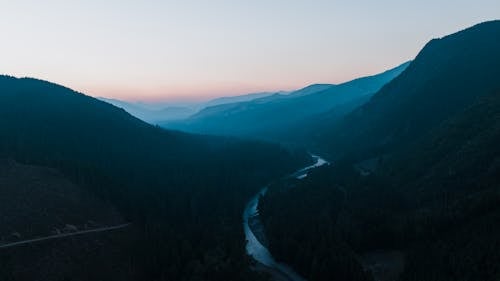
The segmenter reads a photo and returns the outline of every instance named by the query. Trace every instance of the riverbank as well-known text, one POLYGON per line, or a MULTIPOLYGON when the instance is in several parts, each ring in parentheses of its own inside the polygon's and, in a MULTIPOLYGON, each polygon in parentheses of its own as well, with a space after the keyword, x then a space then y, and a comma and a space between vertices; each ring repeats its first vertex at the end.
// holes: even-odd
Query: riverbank
MULTIPOLYGON (((281 281, 285 280, 292 281, 305 281, 305 279, 295 272, 292 268, 285 264, 276 261, 268 249, 268 245, 264 227, 259 218, 258 206, 260 197, 265 195, 267 191, 267 187, 265 187, 249 200, 243 214, 243 223, 245 235, 247 242, 246 248, 247 254, 251 256, 256 262, 254 269, 261 272, 265 272, 271 275, 275 281, 281 281)), ((329 163, 327 161, 318 156, 312 155, 315 160, 314 164, 305 167, 289 175, 290 177, 294 177, 300 179, 305 178, 310 170, 329 163)))

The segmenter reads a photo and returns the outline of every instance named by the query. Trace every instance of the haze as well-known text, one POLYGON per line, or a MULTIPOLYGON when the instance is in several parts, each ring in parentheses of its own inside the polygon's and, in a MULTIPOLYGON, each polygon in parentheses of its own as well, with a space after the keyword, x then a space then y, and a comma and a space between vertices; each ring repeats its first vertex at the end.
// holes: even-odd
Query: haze
POLYGON ((3 36, 0 73, 41 78, 69 86, 86 94, 130 100, 196 100, 219 96, 262 91, 295 89, 311 83, 337 83, 361 76, 380 72, 412 58, 429 39, 442 36, 482 21, 498 17, 500 2, 496 0, 468 1, 399 1, 391 0, 369 1, 220 1, 53 1, 26 0, 22 1, 2 1, 0 12, 0 31, 3 36))

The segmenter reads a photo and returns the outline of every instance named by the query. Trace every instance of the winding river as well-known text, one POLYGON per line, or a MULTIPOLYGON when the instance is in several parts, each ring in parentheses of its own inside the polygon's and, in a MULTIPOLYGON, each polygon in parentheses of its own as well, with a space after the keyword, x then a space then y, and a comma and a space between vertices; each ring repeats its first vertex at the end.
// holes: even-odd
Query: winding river
MULTIPOLYGON (((243 214, 243 224, 245 236, 247 241, 246 248, 247 253, 269 272, 278 280, 305 281, 305 279, 298 274, 289 266, 283 263, 277 262, 268 249, 256 236, 262 237, 262 235, 256 235, 250 226, 249 220, 259 216, 258 210, 258 206, 260 195, 264 196, 267 191, 267 187, 264 187, 254 196, 250 200, 247 204, 243 214)), ((329 163, 327 161, 316 155, 312 155, 315 161, 315 163, 299 170, 289 176, 301 179, 307 177, 309 171, 313 169, 329 163)))

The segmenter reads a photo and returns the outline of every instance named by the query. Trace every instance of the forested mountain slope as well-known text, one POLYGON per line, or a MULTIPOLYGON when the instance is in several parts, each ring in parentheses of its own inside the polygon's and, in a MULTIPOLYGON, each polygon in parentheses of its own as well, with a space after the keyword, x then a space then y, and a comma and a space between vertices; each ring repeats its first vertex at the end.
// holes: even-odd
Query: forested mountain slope
POLYGON ((317 142, 334 156, 371 154, 378 155, 415 140, 445 120, 459 113, 474 102, 477 98, 489 94, 498 87, 500 56, 500 21, 493 21, 480 24, 440 39, 434 39, 427 44, 403 73, 386 85, 365 104, 347 116, 338 124, 329 124, 323 127, 323 133, 316 137, 317 142))
POLYGON ((442 39, 431 41, 404 73, 386 86, 368 103, 346 119, 353 123, 350 128, 344 123, 334 129, 342 128, 347 131, 332 131, 330 142, 324 140, 331 150, 340 155, 340 149, 348 149, 348 153, 333 165, 312 173, 304 180, 281 183, 270 189, 262 204, 261 213, 269 235, 272 249, 306 276, 318 280, 330 280, 340 275, 349 280, 370 280, 362 273, 367 269, 377 278, 391 273, 394 278, 381 280, 497 280, 500 275, 500 228, 497 223, 500 216, 500 151, 498 147, 500 140, 500 57, 499 49, 500 21, 481 24, 442 39), (375 168, 368 174, 360 171, 358 159, 368 159, 374 156, 375 168), (302 206, 297 208, 289 208, 285 206, 302 206))
POLYGON ((58 85, 34 79, 22 79, 0 76, 0 158, 10 158, 26 164, 35 164, 58 169, 75 182, 110 202, 140 229, 137 234, 143 243, 134 249, 134 255, 143 258, 135 260, 133 266, 140 280, 150 279, 161 280, 217 280, 251 275, 241 273, 248 271, 244 253, 244 240, 240 222, 245 200, 267 181, 299 166, 307 160, 306 156, 293 155, 277 145, 243 141, 234 139, 198 136, 165 130, 144 123, 121 109, 58 85))

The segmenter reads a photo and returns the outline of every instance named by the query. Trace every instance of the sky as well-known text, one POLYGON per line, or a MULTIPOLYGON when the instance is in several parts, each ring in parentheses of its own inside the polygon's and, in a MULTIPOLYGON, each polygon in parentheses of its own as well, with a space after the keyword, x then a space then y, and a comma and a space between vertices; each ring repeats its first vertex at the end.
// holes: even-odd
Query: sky
POLYGON ((33 77, 61 84, 89 95, 136 101, 191 101, 254 92, 298 89, 311 83, 340 83, 357 77, 378 73, 414 58, 418 52, 430 39, 444 36, 483 21, 500 18, 500 0, 418 0, 413 1, 389 0, 252 0, 178 0, 174 1, 166 0, 87 0, 83 1, 61 0, 0 0, 0 73, 22 77, 33 77))

